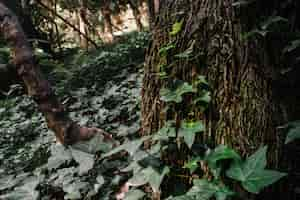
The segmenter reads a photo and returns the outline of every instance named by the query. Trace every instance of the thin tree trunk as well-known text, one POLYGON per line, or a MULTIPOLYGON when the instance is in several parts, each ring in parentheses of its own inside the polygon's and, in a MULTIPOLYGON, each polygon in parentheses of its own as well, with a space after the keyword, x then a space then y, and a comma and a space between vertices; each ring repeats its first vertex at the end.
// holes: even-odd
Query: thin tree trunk
POLYGON ((103 134, 107 136, 105 132, 100 129, 82 127, 80 126, 69 118, 63 106, 58 101, 48 81, 43 76, 35 62, 33 52, 21 27, 16 16, 0 1, 0 32, 9 43, 12 50, 14 64, 15 64, 19 75, 23 80, 27 88, 28 94, 33 97, 33 98, 38 105, 39 110, 44 114, 49 128, 54 131, 58 141, 64 144, 71 144, 81 140, 88 139, 97 133, 103 134))
POLYGON ((96 48, 98 48, 98 45, 89 37, 79 29, 64 18, 60 15, 54 11, 46 5, 40 1, 36 1, 37 3, 54 14, 57 17, 61 20, 66 24, 71 27, 74 31, 78 32, 79 35, 83 37, 89 42, 96 48))
POLYGON ((133 14, 133 16, 134 16, 138 31, 144 30, 143 29, 143 25, 141 21, 141 14, 139 10, 138 2, 135 1, 134 3, 132 0, 129 0, 128 2, 133 14))

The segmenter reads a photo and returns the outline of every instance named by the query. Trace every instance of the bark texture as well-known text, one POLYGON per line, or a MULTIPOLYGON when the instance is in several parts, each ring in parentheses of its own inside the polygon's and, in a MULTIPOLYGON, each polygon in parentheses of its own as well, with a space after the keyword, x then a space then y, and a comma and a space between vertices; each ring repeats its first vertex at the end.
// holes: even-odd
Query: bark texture
POLYGON ((49 83, 43 76, 37 65, 36 65, 33 52, 21 27, 16 16, 5 6, 3 2, 0 2, 0 32, 6 41, 8 41, 11 47, 13 59, 15 65, 17 69, 18 74, 23 80, 27 88, 28 94, 33 97, 33 98, 38 105, 40 111, 44 114, 49 128, 54 131, 58 141, 64 144, 71 144, 81 140, 88 139, 96 133, 99 132, 103 134, 107 134, 100 129, 81 127, 70 119, 67 114, 64 107, 60 104, 51 88, 49 83))
POLYGON ((281 121, 281 113, 278 109, 278 103, 274 99, 272 79, 272 74, 274 67, 268 59, 268 55, 257 40, 246 40, 242 38, 243 31, 247 31, 251 28, 246 19, 241 19, 236 13, 236 9, 232 5, 234 0, 179 0, 175 1, 167 0, 156 1, 155 7, 160 10, 152 21, 153 31, 151 43, 146 60, 142 93, 142 122, 143 134, 151 134, 161 127, 167 118, 163 111, 164 106, 159 97, 160 88, 166 83, 157 76, 161 64, 172 64, 171 74, 175 74, 177 78, 191 83, 197 75, 206 75, 212 90, 212 102, 208 111, 203 115, 199 108, 192 108, 197 118, 206 121, 206 131, 203 138, 204 141, 211 141, 215 144, 226 144, 235 148, 243 155, 248 155, 262 145, 269 144, 269 161, 274 167, 278 164, 280 145, 278 134, 276 127, 281 121), (160 48, 172 41, 176 45, 176 49, 171 50, 166 60, 162 60, 158 53, 160 48), (174 61, 173 55, 183 52, 189 48, 193 48, 193 56, 189 59, 181 59, 174 61), (183 28, 177 36, 170 36, 173 23, 183 20, 183 28))

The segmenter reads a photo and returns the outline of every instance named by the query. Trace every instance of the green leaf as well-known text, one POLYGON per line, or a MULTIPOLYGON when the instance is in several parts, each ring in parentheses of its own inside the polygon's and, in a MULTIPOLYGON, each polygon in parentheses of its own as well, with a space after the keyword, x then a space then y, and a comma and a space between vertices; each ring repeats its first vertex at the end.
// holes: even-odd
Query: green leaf
POLYGON ((196 104, 199 102, 203 102, 207 104, 210 103, 211 99, 211 93, 208 91, 206 91, 203 95, 195 99, 194 102, 196 104))
POLYGON ((97 134, 90 139, 91 140, 85 141, 81 141, 72 145, 72 148, 75 149, 80 150, 84 152, 91 153, 93 154, 100 151, 103 152, 107 152, 112 149, 113 145, 112 141, 109 141, 105 140, 104 136, 100 134, 97 134))
POLYGON ((25 184, 21 186, 16 188, 12 191, 6 194, 0 196, 0 199, 11 200, 38 200, 40 196, 40 192, 35 190, 36 188, 39 184, 41 180, 37 177, 33 177, 35 176, 27 178, 23 181, 24 183, 25 184))
POLYGON ((135 174, 134 175, 128 182, 130 184, 134 186, 139 186, 149 183, 153 191, 154 192, 158 192, 159 190, 160 185, 164 177, 168 172, 169 174, 169 169, 168 167, 164 167, 160 172, 154 169, 152 169, 154 168, 150 166, 144 169, 143 169, 135 174))
POLYGON ((184 82, 184 83, 177 84, 175 88, 170 89, 166 88, 162 88, 160 91, 161 100, 165 102, 174 102, 178 103, 182 102, 182 95, 188 93, 194 93, 197 91, 192 87, 194 86, 187 84, 189 83, 184 82))
POLYGON ((176 137, 176 133, 174 125, 174 121, 167 121, 163 127, 154 135, 153 140, 167 140, 171 137, 176 137))
POLYGON ((293 41, 287 46, 283 49, 283 53, 289 53, 300 47, 300 40, 295 40, 293 41))
POLYGON ((170 43, 166 45, 161 48, 160 48, 158 52, 160 56, 166 56, 169 50, 170 52, 171 49, 175 49, 176 47, 174 44, 170 43))
POLYGON ((191 44, 184 52, 174 55, 174 57, 179 58, 188 58, 192 55, 195 43, 195 40, 193 40, 191 44))
POLYGON ((204 85, 208 86, 209 85, 207 81, 205 76, 201 75, 199 75, 193 84, 197 86, 200 85, 204 85))
POLYGON ((268 30, 271 25, 279 22, 283 22, 288 23, 288 20, 287 19, 280 16, 272 16, 270 17, 264 22, 263 23, 261 26, 262 29, 264 30, 268 30))
POLYGON ((289 123, 291 127, 288 132, 285 142, 285 144, 287 144, 297 139, 300 139, 300 123, 299 121, 295 121, 293 124, 289 123))
POLYGON ((267 152, 267 146, 265 146, 263 147, 258 149, 256 152, 246 159, 245 164, 244 162, 243 170, 246 177, 250 176, 252 173, 258 170, 261 170, 265 168, 267 164, 266 154, 267 152))
POLYGON ((254 154, 247 158, 244 163, 238 162, 233 162, 228 170, 227 169, 226 175, 231 178, 235 180, 241 181, 243 188, 249 192, 254 193, 259 193, 260 190, 269 185, 277 181, 281 178, 287 174, 274 171, 265 169, 267 163, 266 158, 267 145, 257 150, 254 154))
POLYGON ((136 152, 143 143, 145 141, 151 138, 151 136, 147 136, 140 139, 132 141, 126 142, 123 144, 115 148, 111 151, 103 155, 102 158, 105 158, 117 153, 124 150, 128 152, 131 156, 136 152))
POLYGON ((215 194, 215 196, 216 200, 226 200, 228 196, 233 196, 235 193, 225 186, 221 187, 219 189, 215 194))
POLYGON ((0 179, 0 191, 7 189, 9 189, 13 187, 19 183, 21 181, 17 179, 16 179, 14 175, 7 175, 9 176, 4 176, 4 177, 0 179))
POLYGON ((244 181, 246 181, 246 176, 244 174, 242 167, 242 162, 240 162, 234 161, 231 165, 229 169, 226 172, 226 176, 232 179, 243 182, 244 181))
POLYGON ((189 148, 191 148, 194 142, 196 134, 197 133, 205 131, 205 127, 202 121, 188 122, 190 121, 183 121, 181 124, 181 126, 178 133, 179 133, 179 137, 183 137, 185 142, 189 148))
POLYGON ((68 163, 72 160, 72 156, 70 151, 63 146, 59 144, 58 144, 51 147, 51 156, 48 160, 47 166, 49 170, 55 169, 59 168, 62 164, 68 163))
POLYGON ((94 156, 95 155, 91 154, 81 151, 77 150, 70 147, 71 152, 74 159, 79 165, 79 175, 82 175, 86 173, 93 168, 95 162, 94 157, 94 156))
POLYGON ((198 167, 199 167, 198 162, 202 160, 200 157, 197 157, 190 160, 190 161, 185 164, 183 168, 185 168, 189 169, 190 173, 193 174, 198 167))
POLYGON ((208 165, 211 169, 216 169, 217 167, 217 163, 222 160, 232 159, 232 160, 236 161, 240 161, 241 159, 239 155, 233 149, 228 147, 224 145, 218 145, 215 149, 211 151, 206 155, 204 159, 207 161, 208 165))
POLYGON ((246 6, 256 1, 257 0, 240 0, 238 1, 237 1, 233 3, 232 4, 233 7, 239 7, 246 6))
POLYGON ((176 35, 181 31, 184 19, 183 21, 183 19, 179 22, 174 23, 172 27, 172 31, 169 33, 171 36, 175 36, 176 35))
POLYGON ((137 189, 135 190, 129 190, 126 194, 124 200, 138 200, 142 199, 145 195, 146 194, 142 191, 137 189))
POLYGON ((82 198, 81 191, 82 190, 88 187, 88 183, 86 182, 76 181, 78 182, 73 182, 69 184, 64 185, 63 188, 63 189, 66 194, 64 197, 64 199, 69 200, 81 199, 82 198))
POLYGON ((189 196, 193 196, 197 199, 206 200, 208 200, 213 197, 216 192, 218 189, 218 187, 214 184, 205 179, 197 179, 193 181, 193 187, 188 191, 187 195, 189 196))
POLYGON ((249 176, 246 181, 242 182, 242 186, 249 192, 257 194, 259 193, 261 189, 272 184, 288 174, 284 173, 281 173, 276 171, 270 170, 258 170, 249 175, 249 176))

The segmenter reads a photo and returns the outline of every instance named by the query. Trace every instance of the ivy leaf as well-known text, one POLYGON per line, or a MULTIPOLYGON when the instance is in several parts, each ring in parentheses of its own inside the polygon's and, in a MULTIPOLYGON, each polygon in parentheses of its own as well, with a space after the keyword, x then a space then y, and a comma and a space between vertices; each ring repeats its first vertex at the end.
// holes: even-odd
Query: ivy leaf
POLYGON ((170 89, 166 88, 162 88, 160 91, 161 100, 165 102, 174 102, 178 103, 182 102, 182 95, 188 93, 194 93, 197 91, 192 87, 194 86, 187 84, 189 83, 183 82, 185 83, 177 84, 175 88, 170 89))
POLYGON ((296 121, 292 123, 289 123, 291 127, 288 132, 285 142, 285 144, 287 144, 297 139, 300 139, 300 121, 296 121))
POLYGON ((193 85, 197 86, 200 85, 208 86, 209 85, 207 81, 205 76, 201 75, 199 75, 195 81, 194 80, 193 85))
POLYGON ((244 163, 238 162, 233 162, 230 168, 227 170, 226 175, 231 178, 235 180, 241 181, 243 188, 249 192, 258 194, 260 190, 269 185, 277 181, 287 175, 284 173, 265 169, 267 163, 266 158, 267 145, 257 150, 254 154, 247 158, 244 163))
POLYGON ((243 163, 239 162, 234 161, 231 165, 229 169, 226 172, 226 176, 232 179, 243 182, 244 181, 246 181, 246 176, 245 176, 242 168, 242 164, 243 163))
POLYGON ((164 167, 160 172, 154 169, 150 166, 142 170, 137 173, 127 182, 131 184, 131 185, 138 186, 145 185, 143 184, 149 183, 154 193, 159 191, 159 188, 164 177, 170 171, 168 167, 164 167))
POLYGON ((82 175, 86 173, 91 169, 93 168, 95 160, 94 161, 94 156, 95 155, 91 154, 81 151, 77 150, 70 147, 71 152, 74 159, 79 165, 79 175, 82 175))
POLYGON ((78 182, 73 182, 69 184, 64 185, 63 188, 63 189, 66 194, 64 197, 64 199, 68 199, 72 200, 75 199, 80 199, 82 198, 81 191, 82 190, 88 187, 88 183, 87 182, 83 182, 77 181, 78 182))
POLYGON ((267 164, 266 154, 267 152, 267 146, 263 146, 265 147, 260 148, 253 154, 249 157, 247 158, 244 164, 243 169, 244 172, 246 177, 250 176, 251 174, 257 170, 261 170, 265 168, 267 164))
POLYGON ((194 47, 196 41, 194 39, 191 44, 184 52, 174 55, 174 57, 181 58, 188 58, 192 55, 194 47))
POLYGON ((281 173, 277 171, 269 170, 257 170, 259 171, 255 171, 248 176, 246 181, 242 182, 242 185, 244 189, 245 189, 249 192, 257 194, 259 193, 261 189, 267 186, 272 184, 280 179, 285 176, 286 176, 286 173, 281 173))
POLYGON ((21 181, 17 179, 16 179, 14 175, 10 175, 8 176, 4 176, 4 177, 0 179, 0 191, 7 189, 9 189, 13 187, 19 183, 21 181))
POLYGON ((114 144, 110 141, 105 140, 104 136, 100 134, 97 134, 90 139, 91 140, 85 141, 81 141, 72 145, 72 148, 75 149, 81 150, 81 151, 93 154, 100 151, 103 152, 107 152, 112 149, 113 145, 114 144))
POLYGON ((198 162, 202 160, 200 157, 197 157, 190 160, 190 161, 185 164, 183 168, 185 168, 189 169, 190 173, 193 174, 199 166, 198 163, 198 162))
POLYGON ((174 125, 173 127, 174 121, 167 121, 163 127, 154 135, 153 140, 167 140, 171 137, 176 137, 176 133, 174 125))
POLYGON ((231 148, 228 147, 224 145, 218 145, 215 149, 211 151, 205 156, 204 160, 206 160, 208 164, 208 166, 212 169, 216 169, 217 167, 218 162, 222 160, 233 159, 231 160, 239 161, 241 160, 240 156, 231 148))
POLYGON ((51 148, 51 156, 48 160, 47 166, 49 170, 55 169, 59 168, 62 164, 67 163, 68 163, 72 160, 72 156, 70 151, 63 146, 64 145, 56 144, 58 145, 53 145, 51 148))
POLYGON ((36 190, 35 190, 36 188, 39 184, 41 180, 37 177, 33 176, 28 178, 23 181, 24 183, 25 184, 21 186, 16 188, 12 191, 9 193, 0 196, 0 199, 15 200, 15 199, 20 200, 35 200, 39 199, 40 195, 40 193, 36 190))
POLYGON ((183 19, 179 22, 177 22, 172 25, 172 30, 169 34, 172 36, 175 36, 176 35, 181 31, 184 19, 183 21, 183 19))
POLYGON ((158 52, 160 56, 166 56, 169 50, 170 52, 171 49, 175 49, 176 47, 174 44, 170 43, 166 45, 161 48, 160 48, 158 52))
POLYGON ((146 194, 142 191, 137 189, 138 190, 130 190, 127 192, 125 197, 124 200, 138 200, 142 199, 145 195, 146 194))
POLYGON ((283 49, 283 53, 289 53, 300 47, 300 40, 295 40, 293 41, 287 46, 283 49))
POLYGON ((187 144, 189 148, 191 148, 193 144, 195 139, 196 133, 205 131, 205 127, 202 121, 197 121, 193 122, 183 121, 179 130, 179 136, 184 138, 185 143, 187 144))
POLYGON ((192 195, 196 197, 196 199, 207 200, 208 200, 213 197, 215 193, 216 193, 218 189, 216 185, 212 183, 205 179, 197 179, 193 181, 193 187, 188 191, 188 195, 192 195))
POLYGON ((264 22, 263 23, 261 26, 262 29, 264 30, 268 30, 271 25, 279 22, 283 22, 288 23, 288 20, 287 19, 280 16, 272 16, 270 17, 264 22))
POLYGON ((145 141, 151 138, 151 136, 147 136, 140 139, 132 141, 126 142, 123 144, 115 148, 111 151, 103 155, 102 158, 105 158, 117 153, 124 150, 128 152, 131 156, 136 152, 143 143, 145 141))
POLYGON ((239 7, 246 6, 256 1, 257 0, 240 0, 238 1, 237 1, 233 3, 232 4, 233 7, 239 7))
POLYGON ((208 91, 206 91, 203 95, 195 99, 194 102, 196 104, 199 102, 203 102, 207 104, 210 103, 211 99, 211 93, 208 91))
POLYGON ((228 196, 233 196, 235 193, 225 186, 221 187, 215 194, 215 196, 216 200, 226 200, 228 196))

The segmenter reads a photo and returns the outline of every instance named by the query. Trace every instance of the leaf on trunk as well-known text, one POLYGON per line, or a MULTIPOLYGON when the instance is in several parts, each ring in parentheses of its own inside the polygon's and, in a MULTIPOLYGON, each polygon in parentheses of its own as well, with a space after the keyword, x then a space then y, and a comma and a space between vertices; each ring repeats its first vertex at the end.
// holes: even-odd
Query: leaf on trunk
POLYGON ((277 171, 269 170, 265 169, 267 162, 266 157, 267 149, 267 145, 257 150, 254 154, 247 158, 244 163, 240 162, 233 162, 231 166, 227 171, 226 174, 228 177, 241 182, 244 189, 252 193, 259 193, 263 188, 272 184, 280 179, 286 175, 286 173, 282 173, 277 171))
POLYGON ((186 82, 182 83, 183 82, 176 82, 174 88, 163 88, 160 90, 160 94, 161 98, 160 99, 165 102, 173 102, 178 103, 182 102, 182 95, 188 93, 194 93, 197 91, 192 87, 194 86, 190 85, 186 82))
POLYGON ((179 130, 179 136, 184 138, 185 143, 187 144, 189 148, 191 148, 194 142, 196 134, 197 133, 205 131, 205 127, 202 121, 197 121, 193 122, 183 121, 179 130))

